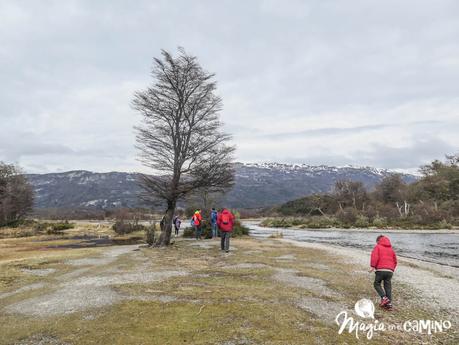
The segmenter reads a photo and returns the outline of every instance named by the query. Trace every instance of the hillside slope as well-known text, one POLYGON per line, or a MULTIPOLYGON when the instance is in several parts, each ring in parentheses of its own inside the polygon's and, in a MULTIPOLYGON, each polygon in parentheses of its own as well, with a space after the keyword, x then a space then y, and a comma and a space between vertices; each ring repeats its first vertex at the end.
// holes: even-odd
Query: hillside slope
MULTIPOLYGON (((280 164, 276 163, 254 164, 235 163, 236 181, 234 188, 225 197, 223 203, 229 207, 244 208, 254 208, 274 205, 315 193, 321 193, 330 191, 336 181, 345 179, 363 182, 368 188, 372 187, 390 173, 389 171, 365 167, 336 167, 280 164)), ((142 206, 138 196, 140 189, 137 183, 138 174, 121 172, 99 173, 84 171, 73 171, 69 172, 44 174, 32 174, 28 177, 36 192, 36 208, 105 208, 142 206)), ((408 182, 413 182, 416 178, 411 175, 404 175, 404 179, 408 182)))

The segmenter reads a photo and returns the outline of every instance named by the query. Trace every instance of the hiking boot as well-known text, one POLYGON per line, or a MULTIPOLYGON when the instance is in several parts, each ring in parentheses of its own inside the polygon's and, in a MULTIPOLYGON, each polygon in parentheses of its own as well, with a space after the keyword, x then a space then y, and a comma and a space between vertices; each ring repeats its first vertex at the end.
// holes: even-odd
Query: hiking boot
POLYGON ((381 300, 380 305, 380 307, 384 307, 389 304, 390 304, 390 301, 388 297, 384 296, 381 300))
POLYGON ((385 309, 389 311, 393 310, 393 308, 392 303, 389 302, 389 303, 383 306, 384 308, 385 309))

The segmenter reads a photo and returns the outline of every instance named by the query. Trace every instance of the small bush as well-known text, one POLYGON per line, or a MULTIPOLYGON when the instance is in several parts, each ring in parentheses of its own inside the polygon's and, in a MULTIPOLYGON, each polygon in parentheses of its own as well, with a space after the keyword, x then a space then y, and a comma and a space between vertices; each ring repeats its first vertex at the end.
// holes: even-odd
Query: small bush
POLYGON ((343 227, 350 227, 355 224, 356 221, 358 216, 359 215, 357 210, 351 207, 348 207, 341 211, 337 214, 337 218, 343 223, 343 227))
POLYGON ((303 224, 305 224, 305 220, 302 218, 269 218, 264 220, 261 224, 262 226, 278 228, 286 228, 290 227, 299 226, 303 224))
POLYGON ((62 231, 69 229, 73 229, 76 225, 65 220, 64 222, 51 223, 47 222, 36 222, 33 226, 33 231, 37 233, 41 233, 45 232, 48 234, 58 234, 62 233, 62 231))
POLYGON ((362 215, 358 215, 356 220, 354 224, 355 224, 356 227, 361 228, 365 228, 369 227, 370 223, 368 217, 362 215))
POLYGON ((38 232, 42 232, 46 231, 47 225, 47 223, 42 223, 39 222, 35 223, 33 227, 33 231, 38 232))
POLYGON ((136 223, 131 223, 119 220, 120 221, 116 221, 112 228, 118 235, 123 235, 131 233, 137 231, 141 231, 146 229, 147 228, 143 225, 136 223))
POLYGON ((436 224, 435 230, 436 229, 451 229, 452 227, 453 226, 444 219, 443 220, 436 224))
POLYGON ((320 229, 336 227, 340 227, 341 223, 334 217, 316 216, 309 218, 304 226, 304 228, 320 229))
POLYGON ((49 225, 52 231, 56 232, 60 232, 64 230, 71 229, 73 229, 75 226, 76 225, 67 221, 63 222, 57 223, 50 223, 49 225))
MULTIPOLYGON (((21 219, 12 222, 7 225, 8 227, 13 228, 17 228, 32 227, 37 223, 35 220, 25 219, 21 219)), ((1 229, 1 225, 0 227, 1 229)))
MULTIPOLYGON (((212 238, 212 232, 211 227, 209 224, 205 223, 203 223, 201 227, 201 237, 205 239, 209 239, 212 238)), ((183 237, 188 238, 193 238, 196 236, 195 229, 194 227, 188 227, 184 229, 183 237)))
MULTIPOLYGON (((232 237, 236 237, 245 236, 249 234, 249 230, 247 227, 243 226, 239 220, 236 220, 235 224, 233 228, 232 237)), ((212 237, 212 233, 210 224, 204 223, 202 227, 202 238, 207 239, 213 238, 212 237)), ((193 238, 196 236, 195 233, 195 229, 191 227, 189 227, 184 229, 183 237, 188 238, 193 238)))
POLYGON ((236 222, 234 226, 232 236, 234 237, 245 236, 249 235, 249 228, 246 227, 242 225, 242 223, 238 220, 236 220, 236 222))
POLYGON ((279 238, 283 238, 283 233, 281 232, 276 232, 272 233, 269 237, 270 238, 274 238, 272 239, 279 238))
POLYGON ((183 237, 187 238, 191 238, 195 236, 195 232, 194 228, 190 227, 188 227, 184 229, 183 233, 183 237))
POLYGON ((376 227, 381 228, 387 227, 387 219, 383 217, 375 217, 372 222, 372 225, 376 227))
POLYGON ((154 222, 151 226, 146 227, 145 232, 146 232, 145 237, 147 244, 151 246, 152 245, 153 245, 155 241, 155 237, 156 225, 154 222))

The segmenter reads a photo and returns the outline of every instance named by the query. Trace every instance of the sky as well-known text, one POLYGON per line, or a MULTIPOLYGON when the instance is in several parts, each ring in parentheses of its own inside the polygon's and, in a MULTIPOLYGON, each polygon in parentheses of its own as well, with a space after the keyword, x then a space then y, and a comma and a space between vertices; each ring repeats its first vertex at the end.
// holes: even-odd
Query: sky
POLYGON ((159 57, 162 48, 176 54, 178 45, 197 57, 205 70, 215 73, 224 107, 221 115, 225 130, 233 135, 237 161, 369 166, 413 173, 420 165, 459 151, 459 2, 454 0, 422 1, 331 0, 173 1, 102 1, 41 1, 0 1, 0 161, 19 164, 28 173, 42 173, 84 169, 94 171, 147 171, 136 159, 134 126, 140 123, 141 117, 130 105, 135 91, 144 89, 153 81, 150 74, 153 57, 159 57))

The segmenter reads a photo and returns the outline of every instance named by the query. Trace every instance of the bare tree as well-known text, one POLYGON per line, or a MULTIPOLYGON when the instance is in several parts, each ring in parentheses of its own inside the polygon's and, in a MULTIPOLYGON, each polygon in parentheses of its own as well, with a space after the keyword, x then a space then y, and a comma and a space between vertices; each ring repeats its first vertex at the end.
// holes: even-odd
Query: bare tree
POLYGON ((26 178, 18 167, 0 162, 0 226, 8 225, 22 219, 32 209, 33 203, 33 190, 26 178))
POLYGON ((178 56, 174 57, 167 51, 162 50, 162 58, 155 58, 152 73, 155 83, 146 89, 135 93, 133 107, 143 115, 143 124, 137 127, 137 147, 140 152, 140 159, 143 164, 155 171, 156 176, 141 175, 141 185, 145 193, 142 197, 152 202, 160 201, 167 206, 165 214, 165 225, 156 245, 168 245, 170 241, 173 217, 177 201, 192 193, 203 191, 213 192, 226 190, 232 186, 234 181, 234 173, 232 165, 232 155, 235 147, 227 145, 230 136, 222 132, 218 114, 222 108, 222 99, 215 95, 216 85, 213 74, 207 72, 199 65, 197 58, 186 53, 183 48, 179 48, 178 56))
POLYGON ((339 206, 340 210, 343 211, 343 207, 351 207, 357 210, 359 209, 363 211, 368 200, 368 194, 365 187, 362 182, 358 181, 353 181, 344 180, 335 182, 334 194, 339 206))

